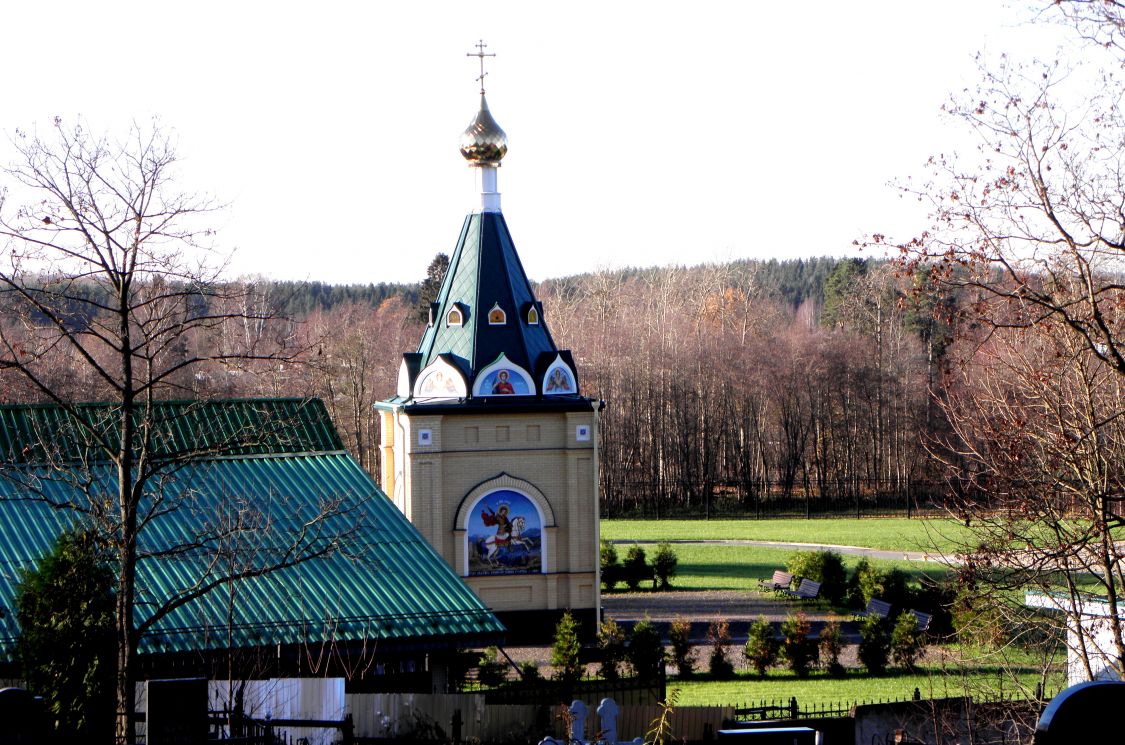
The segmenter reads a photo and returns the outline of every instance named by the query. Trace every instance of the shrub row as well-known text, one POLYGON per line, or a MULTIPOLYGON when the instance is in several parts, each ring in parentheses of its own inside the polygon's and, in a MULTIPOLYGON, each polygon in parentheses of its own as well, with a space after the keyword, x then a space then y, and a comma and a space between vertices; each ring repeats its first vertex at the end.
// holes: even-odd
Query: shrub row
MULTIPOLYGON (((597 643, 600 654, 600 676, 607 680, 618 680, 624 671, 644 680, 656 679, 665 661, 675 664, 681 678, 691 677, 695 672, 689 619, 679 616, 669 627, 669 651, 665 650, 658 630, 647 618, 636 623, 629 635, 613 620, 608 618, 598 626, 597 643)), ((804 610, 789 615, 781 625, 779 638, 764 616, 752 624, 742 651, 748 666, 761 676, 781 662, 801 678, 818 665, 834 676, 844 672, 839 660, 844 644, 840 624, 829 622, 816 640, 810 636, 811 624, 804 610)), ((913 670, 924 649, 925 635, 918 631, 913 614, 903 613, 892 623, 873 616, 866 618, 860 628, 859 660, 870 673, 881 674, 887 669, 889 661, 902 668, 913 670)), ((582 676, 577 622, 568 611, 557 625, 551 655, 554 679, 573 682, 582 676)), ((735 669, 728 656, 730 640, 729 622, 717 618, 708 628, 708 672, 711 679, 722 680, 734 678, 735 669)), ((479 681, 486 686, 497 686, 509 680, 508 667, 499 657, 496 648, 491 647, 479 658, 479 681)), ((524 663, 520 670, 523 681, 539 678, 540 673, 533 663, 524 663)))
POLYGON ((600 547, 600 563, 603 590, 613 592, 619 582, 624 583, 630 591, 638 591, 641 580, 646 577, 654 579, 654 589, 667 590, 671 588, 671 581, 677 571, 678 559, 670 543, 665 541, 658 544, 654 553, 651 566, 648 564, 646 551, 637 543, 629 547, 624 563, 620 564, 616 546, 603 538, 600 547))

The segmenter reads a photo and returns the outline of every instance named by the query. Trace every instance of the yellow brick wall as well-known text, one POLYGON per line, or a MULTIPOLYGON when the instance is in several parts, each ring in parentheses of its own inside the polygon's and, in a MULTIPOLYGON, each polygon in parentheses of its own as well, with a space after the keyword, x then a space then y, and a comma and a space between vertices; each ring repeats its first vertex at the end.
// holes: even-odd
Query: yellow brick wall
POLYGON ((384 488, 391 482, 401 494, 393 494, 396 504, 457 572, 465 576, 464 532, 455 523, 466 497, 482 483, 506 474, 537 489, 551 506, 556 525, 544 526, 546 574, 467 577, 466 581, 494 611, 596 608, 598 545, 594 412, 560 413, 490 414, 398 417, 399 423, 383 418, 383 447, 402 471, 401 484, 384 474, 384 488), (590 428, 590 440, 581 443, 575 438, 578 425, 590 428), (419 444, 419 432, 429 429, 430 445, 419 444))

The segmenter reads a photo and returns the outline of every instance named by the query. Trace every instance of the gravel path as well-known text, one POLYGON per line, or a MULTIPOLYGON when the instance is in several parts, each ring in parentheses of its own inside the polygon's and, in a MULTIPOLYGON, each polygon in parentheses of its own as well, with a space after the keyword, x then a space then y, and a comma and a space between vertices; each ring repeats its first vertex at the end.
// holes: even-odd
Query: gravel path
POLYGON ((755 620, 761 615, 772 621, 783 621, 789 612, 803 607, 811 618, 822 620, 844 620, 844 616, 827 611, 820 611, 797 602, 767 596, 750 591, 681 591, 671 590, 659 592, 642 592, 603 594, 602 603, 606 615, 617 620, 636 620, 648 616, 651 620, 670 621, 677 616, 685 616, 700 621, 709 621, 720 617, 729 620, 755 620))
MULTIPOLYGON (((939 552, 895 551, 843 545, 808 543, 774 542, 768 541, 731 539, 715 540, 695 540, 679 539, 666 541, 672 544, 703 545, 742 545, 769 548, 807 550, 829 550, 844 554, 864 556, 870 558, 941 563, 947 565, 957 565, 961 563, 959 557, 943 555, 939 552)), ((641 544, 657 544, 664 541, 617 539, 610 542, 618 545, 641 544)))

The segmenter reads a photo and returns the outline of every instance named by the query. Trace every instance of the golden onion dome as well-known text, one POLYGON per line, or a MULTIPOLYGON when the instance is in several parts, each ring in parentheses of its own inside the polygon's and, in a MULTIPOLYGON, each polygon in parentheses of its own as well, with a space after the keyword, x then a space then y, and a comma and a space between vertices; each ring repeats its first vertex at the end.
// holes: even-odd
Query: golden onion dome
POLYGON ((463 157, 472 164, 497 164, 505 155, 508 148, 506 135, 496 122, 489 111, 485 97, 482 92, 480 110, 461 136, 460 143, 460 151, 463 157))

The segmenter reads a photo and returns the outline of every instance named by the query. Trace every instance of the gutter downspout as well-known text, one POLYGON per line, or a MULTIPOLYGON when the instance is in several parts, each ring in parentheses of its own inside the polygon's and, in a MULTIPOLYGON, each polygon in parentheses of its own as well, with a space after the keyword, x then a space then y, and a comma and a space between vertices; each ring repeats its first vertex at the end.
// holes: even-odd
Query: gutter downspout
POLYGON ((600 548, 600 439, 599 417, 601 400, 591 400, 593 416, 593 495, 595 547, 597 551, 595 569, 595 600, 596 624, 600 625, 602 621, 601 589, 600 548))
POLYGON ((400 506, 400 512, 407 516, 407 506, 405 502, 405 478, 407 455, 409 444, 406 439, 405 428, 401 420, 402 406, 396 406, 393 410, 395 426, 399 434, 402 457, 396 460, 395 466, 396 470, 401 469, 397 474, 391 474, 395 479, 395 486, 393 500, 398 501, 398 497, 401 496, 400 506))

